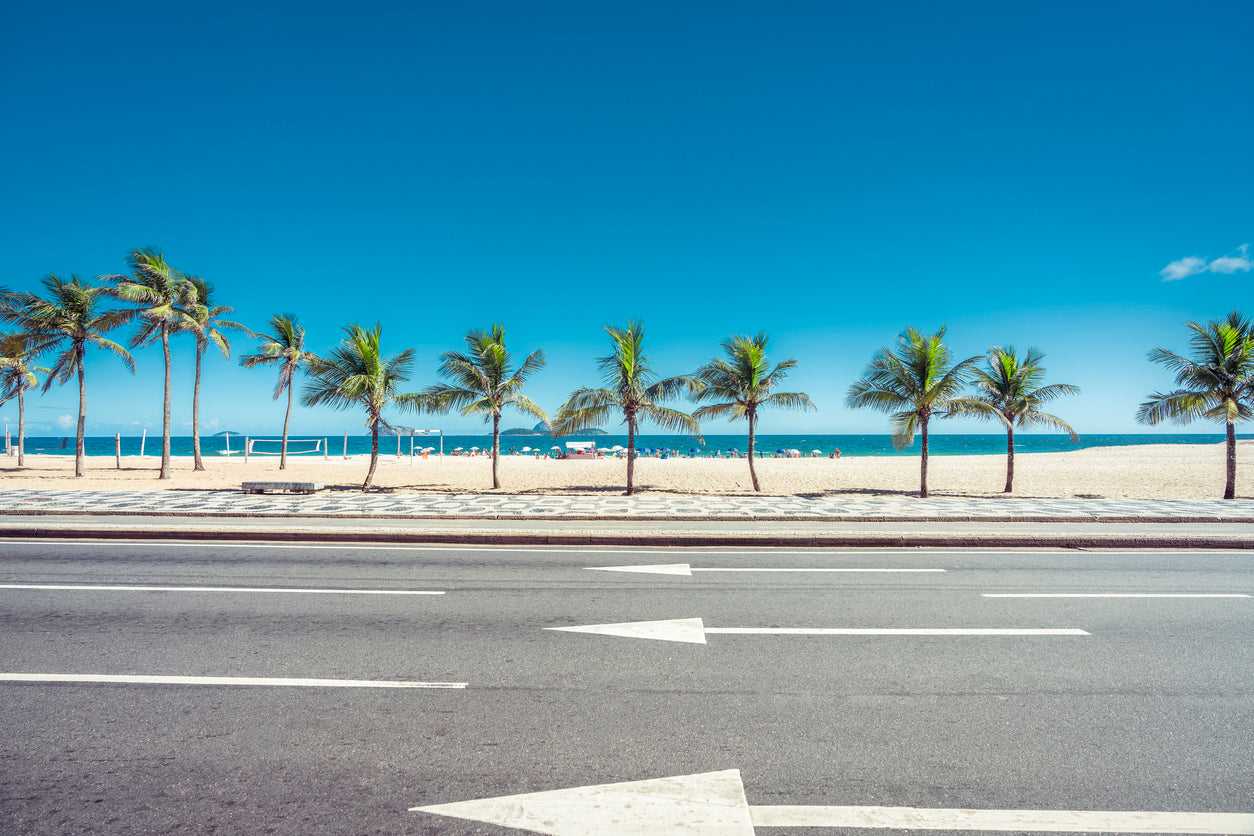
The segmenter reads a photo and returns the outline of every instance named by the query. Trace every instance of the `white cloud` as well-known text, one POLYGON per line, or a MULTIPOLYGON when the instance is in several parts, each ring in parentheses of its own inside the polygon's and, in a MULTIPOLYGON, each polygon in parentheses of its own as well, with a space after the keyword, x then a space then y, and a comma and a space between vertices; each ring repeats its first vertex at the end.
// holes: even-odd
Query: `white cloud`
POLYGON ((69 429, 75 426, 75 419, 73 415, 66 414, 55 418, 57 427, 63 429, 69 429))
POLYGON ((1206 271, 1207 265, 1205 259, 1194 257, 1188 257, 1169 263, 1160 273, 1165 281, 1179 280, 1206 271))
POLYGON ((1233 274, 1237 272, 1249 272, 1254 266, 1254 261, 1248 255, 1248 244, 1244 244, 1237 248, 1238 255, 1221 257, 1208 261, 1199 257, 1188 257, 1169 263, 1160 273, 1164 281, 1173 281, 1182 279, 1208 271, 1219 274, 1233 274))

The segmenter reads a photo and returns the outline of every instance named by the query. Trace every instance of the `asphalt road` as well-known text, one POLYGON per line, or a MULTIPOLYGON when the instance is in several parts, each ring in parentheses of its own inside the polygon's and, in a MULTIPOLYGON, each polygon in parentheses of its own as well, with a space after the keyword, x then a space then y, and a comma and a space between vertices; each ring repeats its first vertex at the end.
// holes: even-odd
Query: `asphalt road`
MULTIPOLYGON (((520 831, 408 810, 413 806, 739 768, 750 805, 875 805, 941 808, 1254 812, 1254 598, 1012 598, 986 594, 1254 594, 1254 556, 1232 552, 1176 553, 445 548, 1 541, 0 572, 0 587, 0 674, 203 676, 465 683, 465 688, 292 687, 276 685, 0 681, 0 833, 508 834, 520 831), (1079 629, 1089 635, 818 635, 721 633, 728 628, 918 628, 1079 629), (703 644, 548 630, 555 627, 698 618, 711 630, 703 644), (682 563, 694 568, 944 569, 940 572, 694 572, 691 576, 589 571, 587 567, 682 563), (223 587, 440 592, 444 595, 32 589, 28 585, 223 587)), ((759 827, 759 834, 842 832, 759 827)))

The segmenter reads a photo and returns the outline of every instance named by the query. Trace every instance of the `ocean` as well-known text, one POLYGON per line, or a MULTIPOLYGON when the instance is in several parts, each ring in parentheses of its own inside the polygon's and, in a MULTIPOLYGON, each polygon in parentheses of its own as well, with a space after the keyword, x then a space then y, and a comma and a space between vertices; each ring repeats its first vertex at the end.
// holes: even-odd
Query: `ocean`
MULTIPOLYGON (((772 457, 779 450, 797 449, 807 456, 816 450, 825 457, 838 448, 843 456, 918 456, 921 440, 902 451, 894 449, 890 435, 845 435, 799 434, 795 435, 758 435, 754 446, 759 454, 772 457)), ((1083 434, 1077 443, 1062 434, 1016 433, 1016 452, 1062 452, 1092 447, 1155 444, 1218 444, 1224 440, 1223 434, 1083 434)), ((733 450, 744 451, 747 445, 746 435, 708 435, 703 446, 687 435, 638 435, 636 441, 639 450, 664 450, 679 455, 715 455, 733 450)), ((929 434, 931 456, 1005 454, 1006 444, 1005 434, 929 434)), ((564 446, 566 441, 595 441, 598 447, 627 446, 626 435, 574 436, 555 440, 545 436, 501 435, 501 452, 529 447, 548 453, 554 445, 564 446)), ((336 436, 289 436, 289 455, 323 457, 323 451, 312 451, 317 441, 333 456, 344 455, 344 435, 336 436)), ((24 449, 30 453, 74 455, 76 439, 72 436, 28 437, 24 449)), ((490 449, 491 435, 447 435, 443 437, 443 451, 490 449)), ((85 438, 86 454, 98 456, 115 455, 115 437, 93 436, 85 438)), ((202 455, 217 457, 229 443, 224 436, 206 436, 201 438, 202 455)), ((349 455, 370 453, 370 436, 348 436, 346 449, 349 455)), ((171 440, 173 456, 192 456, 192 437, 175 435, 171 440)), ((122 456, 135 456, 141 453, 141 436, 125 436, 120 439, 122 456)), ((144 455, 160 456, 161 439, 159 434, 143 441, 144 455)), ((415 436, 414 449, 430 446, 439 451, 441 440, 438 436, 415 436)), ((266 436, 270 440, 254 445, 254 451, 278 452, 278 436, 266 436)), ((380 437, 380 452, 393 454, 397 453, 397 437, 380 437)), ((245 439, 231 435, 229 445, 233 455, 239 455, 245 439)), ((407 456, 410 450, 410 437, 400 437, 400 451, 407 456)), ((1240 439, 1252 439, 1254 435, 1241 433, 1240 439)))

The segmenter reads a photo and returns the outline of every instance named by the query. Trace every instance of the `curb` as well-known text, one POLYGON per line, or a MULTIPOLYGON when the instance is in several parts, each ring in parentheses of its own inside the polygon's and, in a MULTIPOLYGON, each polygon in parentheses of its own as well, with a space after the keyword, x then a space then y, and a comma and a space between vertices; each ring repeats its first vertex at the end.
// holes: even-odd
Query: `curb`
MULTIPOLYGON (((720 523, 764 522, 899 523, 934 523, 957 522, 990 523, 1060 523, 1237 524, 1254 523, 1254 516, 1071 514, 1046 515, 968 514, 939 515, 869 514, 864 515, 834 514, 693 515, 689 514, 488 514, 360 513, 319 512, 314 519, 353 520, 480 520, 521 522, 551 520, 578 522, 697 522, 720 523)), ((127 509, 79 510, 67 511, 38 508, 0 510, 0 516, 12 517, 67 516, 101 516, 164 517, 218 519, 302 519, 286 511, 263 512, 237 511, 231 512, 127 509)))
POLYGON ((283 530, 238 532, 219 530, 179 531, 151 528, 136 528, 14 527, 0 527, 0 539, 124 539, 146 541, 378 543, 412 545, 437 544, 484 545, 706 547, 712 546, 896 548, 923 547, 958 548, 1057 548, 1086 549, 1101 548, 1254 550, 1254 536, 1243 538, 1197 535, 1122 535, 1020 534, 857 534, 809 535, 698 534, 583 533, 391 532, 283 530))

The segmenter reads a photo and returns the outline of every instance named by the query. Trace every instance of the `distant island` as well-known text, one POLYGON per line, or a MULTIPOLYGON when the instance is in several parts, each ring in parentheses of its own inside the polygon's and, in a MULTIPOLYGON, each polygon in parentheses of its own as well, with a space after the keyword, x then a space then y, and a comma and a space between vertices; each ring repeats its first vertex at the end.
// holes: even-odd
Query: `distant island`
MULTIPOLYGON (((550 433, 546 424, 540 422, 532 428, 513 428, 501 431, 501 436, 542 436, 549 437, 550 433)), ((604 436, 610 434, 605 431, 600 429, 589 429, 574 435, 599 436, 604 436)))

